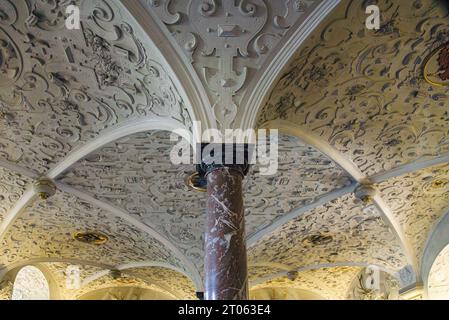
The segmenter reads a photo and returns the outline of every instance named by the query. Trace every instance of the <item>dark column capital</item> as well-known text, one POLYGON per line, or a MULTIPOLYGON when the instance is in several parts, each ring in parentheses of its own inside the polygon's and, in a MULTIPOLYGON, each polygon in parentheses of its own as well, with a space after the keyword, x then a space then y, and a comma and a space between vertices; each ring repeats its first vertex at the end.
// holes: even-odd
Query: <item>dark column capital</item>
POLYGON ((238 172, 244 176, 248 173, 253 153, 254 146, 249 144, 233 144, 211 143, 202 143, 197 145, 197 170, 201 178, 205 178, 208 173, 216 169, 225 167, 238 172))
POLYGON ((200 300, 204 300, 204 292, 196 292, 196 297, 200 300))

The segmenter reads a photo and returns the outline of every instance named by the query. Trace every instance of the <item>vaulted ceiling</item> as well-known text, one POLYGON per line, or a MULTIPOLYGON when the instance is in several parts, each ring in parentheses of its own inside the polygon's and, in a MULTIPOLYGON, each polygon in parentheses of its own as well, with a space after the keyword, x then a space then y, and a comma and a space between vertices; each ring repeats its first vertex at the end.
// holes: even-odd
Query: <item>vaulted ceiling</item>
POLYGON ((132 296, 137 289, 150 291, 159 297, 193 299, 202 288, 205 195, 186 187, 185 178, 195 170, 193 165, 173 165, 168 158, 175 143, 168 132, 181 127, 200 141, 194 121, 201 121, 203 128, 279 128, 279 168, 275 175, 262 177, 256 164, 245 179, 244 191, 250 282, 254 290, 282 288, 333 299, 348 299, 364 267, 375 265, 402 287, 421 281, 421 267, 433 230, 449 210, 449 86, 427 83, 423 70, 430 56, 449 42, 448 8, 436 0, 397 1, 385 0, 376 1, 383 15, 380 31, 365 29, 365 8, 369 1, 344 0, 270 1, 265 0, 229 1, 78 0, 74 1, 2 0, 0 6, 0 277, 29 263, 40 267, 55 283, 61 298, 82 298, 90 293, 111 298, 110 288, 127 287, 119 296, 132 296), (58 192, 48 199, 39 199, 32 185, 43 175, 55 181, 58 192), (81 30, 65 29, 65 9, 69 2, 81 6, 81 30), (74 233, 97 230, 108 237, 106 244, 94 245, 74 240, 74 233), (65 288, 66 269, 74 264, 80 268, 83 286, 79 291, 65 288), (231 30, 216 30, 224 22, 235 25, 231 30), (109 270, 121 270, 118 278, 109 270), (229 32, 233 37, 219 38, 229 32))

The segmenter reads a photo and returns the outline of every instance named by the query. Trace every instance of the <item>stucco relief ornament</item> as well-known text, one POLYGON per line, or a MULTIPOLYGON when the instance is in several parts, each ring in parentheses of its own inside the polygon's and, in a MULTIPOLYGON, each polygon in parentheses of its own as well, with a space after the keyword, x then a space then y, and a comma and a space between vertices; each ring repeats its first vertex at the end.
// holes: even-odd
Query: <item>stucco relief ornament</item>
POLYGON ((399 292, 399 281, 395 278, 383 271, 378 271, 377 275, 369 268, 363 268, 361 271, 353 282, 349 291, 348 299, 361 300, 397 300, 399 292))
POLYGON ((296 24, 301 16, 309 11, 321 1, 313 0, 288 0, 278 1, 256 0, 221 1, 215 0, 192 0, 188 1, 174 0, 140 0, 149 11, 156 15, 168 27, 167 34, 174 38, 196 70, 209 96, 217 125, 221 129, 231 128, 238 116, 241 101, 251 83, 251 80, 269 59, 271 54, 277 50, 277 45, 289 29, 296 24))
POLYGON ((426 59, 424 65, 424 77, 427 82, 434 86, 447 87, 449 86, 449 42, 435 49, 426 59))
POLYGON ((252 2, 242 1, 236 6, 229 2, 223 2, 220 7, 216 1, 204 1, 200 3, 194 2, 190 5, 189 12, 193 26, 204 43, 200 54, 205 57, 218 57, 217 69, 205 65, 202 71, 203 77, 211 91, 215 96, 213 107, 216 118, 222 128, 229 128, 237 113, 237 106, 234 100, 234 96, 244 86, 248 72, 248 67, 244 67, 237 71, 235 64, 235 57, 249 57, 248 47, 249 43, 261 30, 267 22, 267 8, 261 0, 252 2))
POLYGON ((13 283, 9 280, 4 280, 0 282, 0 300, 11 300, 13 289, 13 283))
POLYGON ((42 178, 35 182, 33 186, 34 190, 38 195, 40 199, 45 200, 49 198, 54 195, 55 195, 56 191, 56 188, 52 180, 51 180, 47 178, 42 178))
MULTIPOLYGON (((13 84, 20 76, 22 72, 23 68, 22 60, 18 49, 16 45, 9 36, 0 29, 0 87, 7 87, 13 84)), ((1 16, 0 19, 1 22, 1 16)))

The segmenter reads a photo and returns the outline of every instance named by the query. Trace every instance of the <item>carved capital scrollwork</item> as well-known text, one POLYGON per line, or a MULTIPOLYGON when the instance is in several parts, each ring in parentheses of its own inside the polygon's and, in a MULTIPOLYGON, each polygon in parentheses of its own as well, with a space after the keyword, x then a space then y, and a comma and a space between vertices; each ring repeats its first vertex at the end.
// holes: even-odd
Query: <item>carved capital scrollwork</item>
MULTIPOLYGON (((319 3, 319 0, 314 1, 310 0, 298 4, 293 0, 283 1, 250 0, 228 1, 206 0, 193 0, 189 2, 177 1, 170 1, 186 18, 178 22, 176 26, 166 21, 166 13, 161 9, 163 5, 167 7, 169 0, 161 1, 159 8, 155 10, 159 17, 168 26, 167 35, 174 37, 195 67, 209 96, 218 127, 224 129, 232 127, 239 110, 239 100, 245 93, 248 82, 247 74, 254 74, 255 70, 260 69, 271 51, 276 50, 276 45, 281 39, 284 33, 310 8, 319 3)), ((154 6, 150 6, 149 10, 154 10, 154 6)))
POLYGON ((257 10, 257 6, 253 3, 252 3, 248 0, 241 0, 239 4, 239 9, 240 13, 244 16, 251 17, 256 15, 257 10))
POLYGON ((215 14, 217 10, 217 1, 215 0, 203 0, 201 4, 199 6, 199 11, 201 15, 205 17, 209 17, 215 14))
MULTIPOLYGON (((91 1, 42 1, 36 0, 22 1, 0 0, 0 96, 3 130, 0 139, 0 157, 44 174, 78 144, 94 138, 104 129, 133 118, 158 116, 176 119, 187 126, 191 126, 191 116, 169 73, 161 64, 152 52, 155 48, 147 44, 144 31, 128 17, 128 12, 119 2, 99 0, 91 1), (69 4, 79 5, 82 13, 80 30, 68 30, 64 25, 65 11, 69 4), (155 74, 151 66, 158 70, 155 74)), ((195 40, 188 44, 189 50, 195 51, 195 40)))

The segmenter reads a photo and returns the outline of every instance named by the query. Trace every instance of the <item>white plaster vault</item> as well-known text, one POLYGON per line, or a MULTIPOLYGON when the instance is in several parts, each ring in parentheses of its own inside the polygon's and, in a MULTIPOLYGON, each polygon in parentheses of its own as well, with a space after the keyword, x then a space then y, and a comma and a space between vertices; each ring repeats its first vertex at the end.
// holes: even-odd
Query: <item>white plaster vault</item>
MULTIPOLYGON (((0 0, 0 299, 10 299, 15 278, 21 268, 30 264, 42 271, 49 284, 51 298, 72 299, 94 297, 104 299, 137 299, 142 298, 195 299, 195 292, 203 290, 202 278, 205 195, 188 189, 183 179, 195 169, 193 165, 174 166, 168 159, 173 143, 168 131, 185 128, 197 142, 199 138, 192 121, 200 120, 204 128, 274 128, 280 130, 279 171, 274 176, 262 177, 254 165, 244 183, 245 209, 251 291, 254 297, 294 297, 334 299, 397 299, 401 288, 422 282, 429 285, 434 295, 440 297, 431 267, 444 245, 443 236, 449 205, 449 87, 428 84, 422 76, 424 58, 449 40, 449 10, 435 0, 400 1, 378 0, 383 19, 380 31, 365 30, 363 4, 355 0, 11 0, 0 0), (374 293, 360 286, 366 266, 374 265, 382 269, 383 291, 374 293), (58 190, 54 196, 41 201, 32 186, 41 175, 53 179, 58 190), (75 241, 73 234, 79 231, 101 231, 110 239, 104 245, 96 246, 75 241), (71 3, 81 6, 81 30, 65 29, 65 8, 71 3), (81 287, 73 290, 65 286, 68 267, 75 265, 81 270, 81 287), (358 197, 362 185, 372 188, 371 198, 358 197)), ((446 256, 441 254, 433 270, 442 270, 446 256)))

